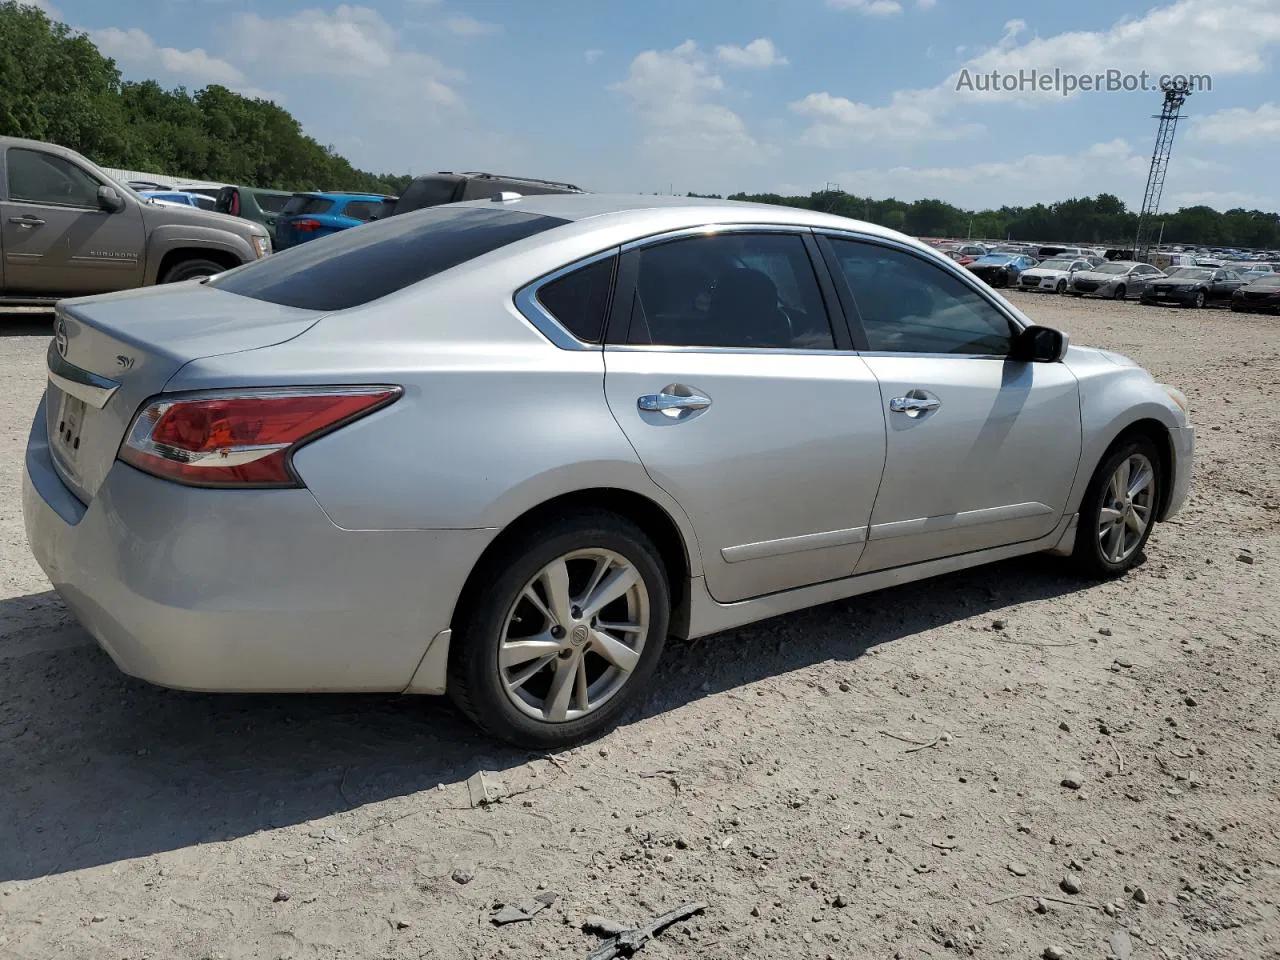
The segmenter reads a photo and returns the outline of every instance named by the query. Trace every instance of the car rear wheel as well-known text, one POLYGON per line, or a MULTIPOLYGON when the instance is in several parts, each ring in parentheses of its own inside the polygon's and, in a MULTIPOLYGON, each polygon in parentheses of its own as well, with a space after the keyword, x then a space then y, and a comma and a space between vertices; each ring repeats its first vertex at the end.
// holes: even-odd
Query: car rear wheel
POLYGON ((226 267, 216 262, 205 259, 193 258, 180 261, 169 268, 160 279, 160 283, 173 283, 210 276, 224 271, 226 267))
POLYGON ((1114 290, 1113 298, 1117 300, 1124 300, 1126 297, 1126 289, 1125 285, 1121 284, 1114 290))
POLYGON ((520 534, 475 572, 472 592, 455 624, 450 654, 448 692, 461 711, 490 735, 528 749, 555 750, 598 736, 614 725, 623 711, 647 688, 663 648, 670 615, 670 591, 658 550, 638 527, 616 514, 592 509, 520 534))
POLYGON ((1090 482, 1080 509, 1073 559, 1084 574, 1092 577, 1109 578, 1121 575, 1136 565, 1153 528, 1161 491, 1158 454, 1153 443, 1145 436, 1132 436, 1121 440, 1102 461, 1090 482))

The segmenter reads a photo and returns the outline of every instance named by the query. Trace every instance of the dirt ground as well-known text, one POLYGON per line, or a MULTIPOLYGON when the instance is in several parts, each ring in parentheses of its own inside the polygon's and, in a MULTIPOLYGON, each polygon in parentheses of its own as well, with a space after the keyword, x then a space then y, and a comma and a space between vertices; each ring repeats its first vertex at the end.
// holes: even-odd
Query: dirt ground
POLYGON ((651 697, 604 741, 546 760, 484 741, 440 700, 391 697, 206 696, 165 691, 123 677, 69 617, 25 549, 20 502, 21 451, 41 388, 47 326, 7 321, 0 343, 0 815, 0 958, 582 958, 600 939, 580 929, 592 913, 629 925, 688 900, 706 901, 703 915, 670 928, 640 954, 646 958, 709 958, 1275 958, 1280 943, 1280 319, 1012 294, 1036 320, 1067 329, 1075 340, 1123 351, 1187 393, 1200 432, 1196 484, 1182 515, 1157 529, 1142 567, 1115 583, 1082 584, 1055 558, 1027 558, 824 607, 668 650, 651 697), (489 908, 549 890, 560 898, 530 922, 493 927, 489 908), (498 802, 473 808, 466 781, 483 770, 498 802))

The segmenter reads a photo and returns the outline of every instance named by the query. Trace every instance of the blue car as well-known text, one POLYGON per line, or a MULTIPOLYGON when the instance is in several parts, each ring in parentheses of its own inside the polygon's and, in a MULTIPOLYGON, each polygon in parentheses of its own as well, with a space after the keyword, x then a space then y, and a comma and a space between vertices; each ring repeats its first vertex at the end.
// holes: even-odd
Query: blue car
POLYGON ((146 190, 138 192, 140 196, 167 204, 195 207, 213 211, 215 203, 214 198, 199 194, 181 191, 146 190))
POLYGON ((284 207, 276 223, 276 249, 284 249, 391 215, 395 205, 395 198, 371 194, 309 192, 294 194, 284 207))
POLYGON ((994 253, 980 257, 965 267, 993 287, 1015 287, 1022 272, 1036 265, 1038 261, 1031 256, 1003 253, 994 253))

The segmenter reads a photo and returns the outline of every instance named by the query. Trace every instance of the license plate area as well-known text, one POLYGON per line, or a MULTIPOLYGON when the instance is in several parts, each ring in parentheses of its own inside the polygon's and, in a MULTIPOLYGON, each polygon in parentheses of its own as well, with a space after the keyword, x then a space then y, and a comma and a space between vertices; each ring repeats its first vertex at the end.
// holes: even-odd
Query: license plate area
POLYGON ((86 402, 69 394, 64 393, 61 398, 56 418, 52 424, 54 447, 63 463, 74 465, 77 461, 82 442, 81 434, 86 417, 86 402))

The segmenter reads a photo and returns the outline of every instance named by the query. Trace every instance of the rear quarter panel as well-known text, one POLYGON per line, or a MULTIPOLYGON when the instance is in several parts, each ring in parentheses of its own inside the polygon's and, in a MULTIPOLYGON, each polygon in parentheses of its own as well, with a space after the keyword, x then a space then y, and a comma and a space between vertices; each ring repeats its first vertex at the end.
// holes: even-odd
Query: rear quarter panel
POLYGON ((528 510, 560 495, 597 487, 636 492, 661 506, 682 530, 694 576, 701 572, 695 537, 681 508, 651 480, 605 403, 603 354, 599 349, 563 350, 551 344, 519 315, 509 297, 494 296, 495 290, 512 290, 537 274, 503 278, 499 266, 478 285, 463 271, 427 282, 432 296, 399 296, 322 319, 308 334, 276 347, 197 361, 184 368, 167 386, 168 391, 265 384, 382 383, 402 385, 405 394, 392 405, 301 448, 293 466, 334 523, 348 530, 502 529, 528 510))

